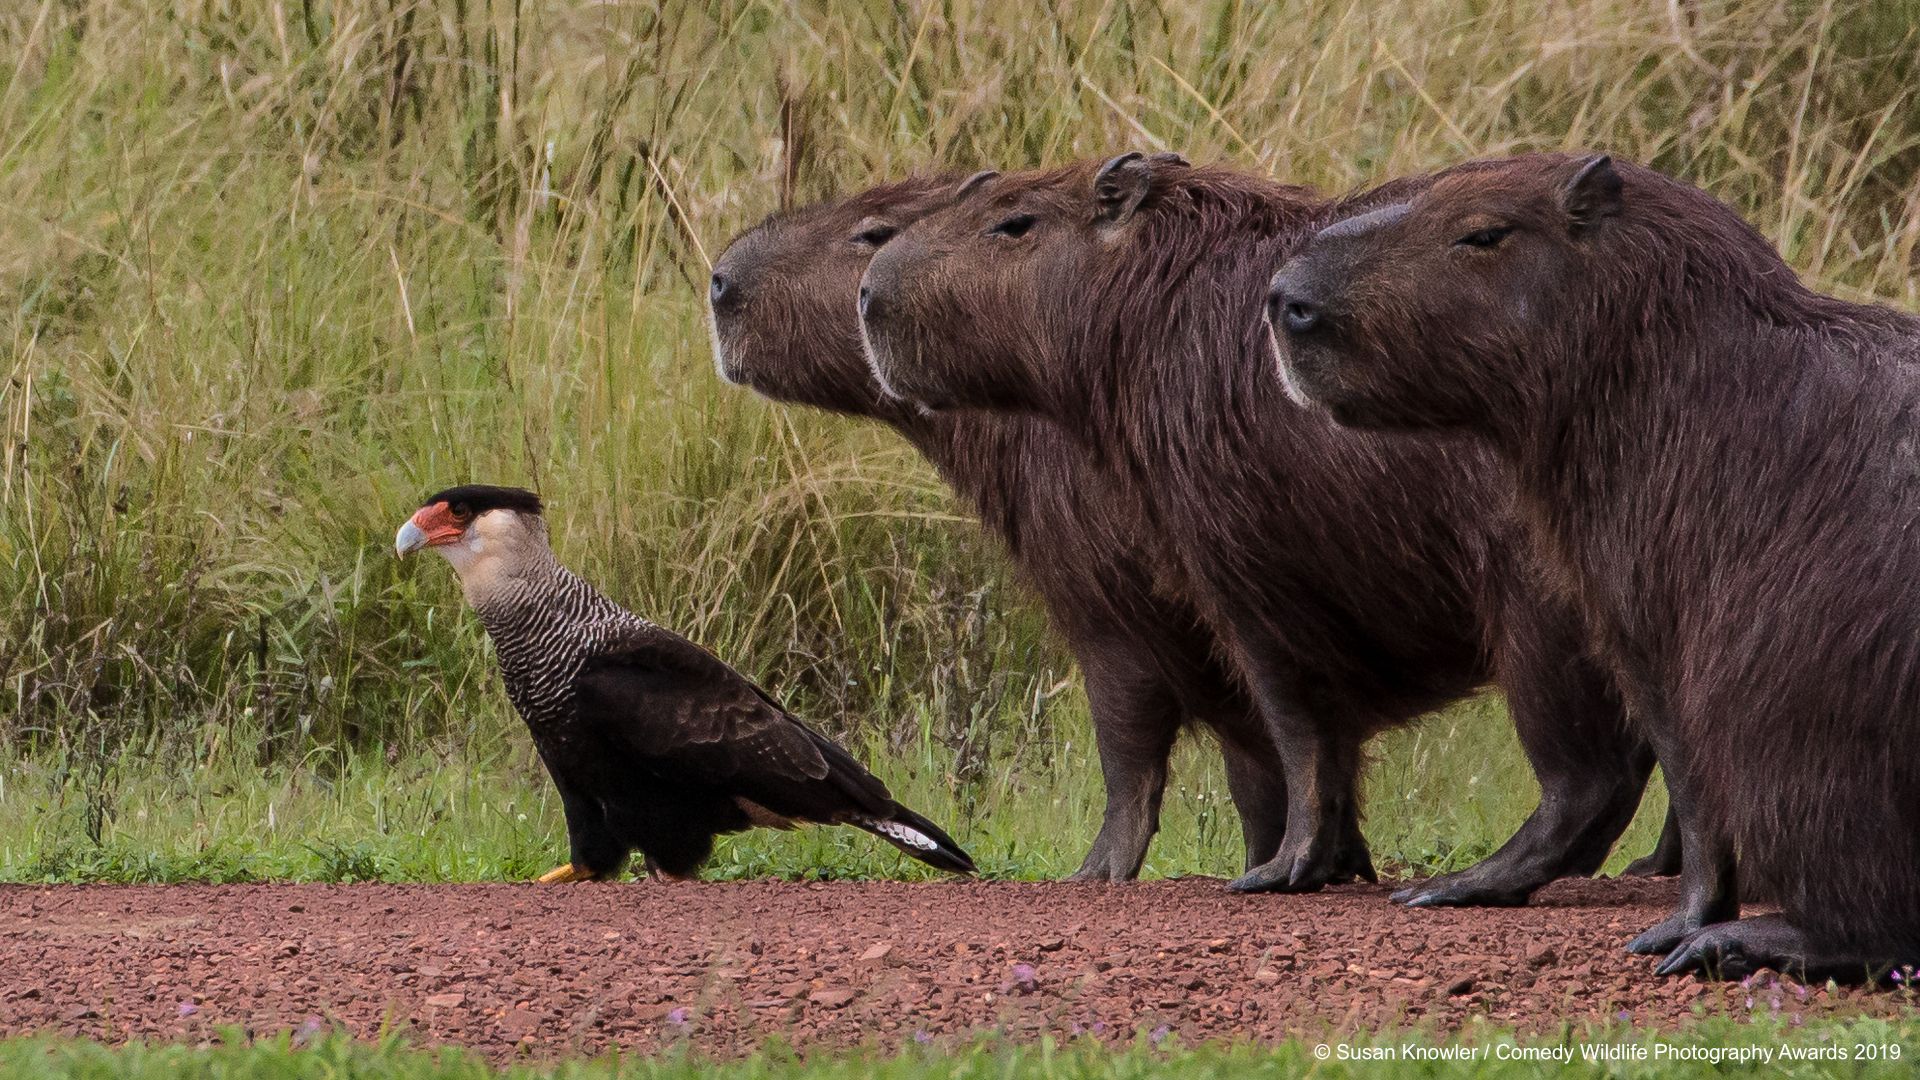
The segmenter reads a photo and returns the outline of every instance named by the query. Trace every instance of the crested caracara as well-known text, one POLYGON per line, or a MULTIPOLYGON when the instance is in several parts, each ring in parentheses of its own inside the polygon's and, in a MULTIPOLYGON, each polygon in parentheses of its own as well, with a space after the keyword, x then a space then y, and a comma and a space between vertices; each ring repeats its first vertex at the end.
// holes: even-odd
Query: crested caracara
POLYGON ((557 563, 549 546, 539 497, 520 489, 469 484, 433 494, 397 533, 398 555, 431 547, 447 557, 494 644, 508 696, 526 724, 563 801, 572 861, 540 878, 543 882, 606 879, 617 875, 637 847, 650 874, 691 878, 711 852, 713 836, 759 826, 788 829, 799 823, 848 824, 875 834, 916 859, 943 870, 964 874, 976 869, 970 857, 940 828, 894 800, 885 785, 839 746, 801 724, 758 686, 691 641, 624 610, 557 563))

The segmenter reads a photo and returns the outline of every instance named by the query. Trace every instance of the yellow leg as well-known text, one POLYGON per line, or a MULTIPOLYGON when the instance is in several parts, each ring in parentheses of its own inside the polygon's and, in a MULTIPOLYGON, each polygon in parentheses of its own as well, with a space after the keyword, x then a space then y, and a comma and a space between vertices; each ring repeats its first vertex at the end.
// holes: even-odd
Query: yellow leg
POLYGON ((541 876, 536 880, 541 883, 568 883, 592 880, 592 872, 584 868, 579 868, 569 862, 541 876))

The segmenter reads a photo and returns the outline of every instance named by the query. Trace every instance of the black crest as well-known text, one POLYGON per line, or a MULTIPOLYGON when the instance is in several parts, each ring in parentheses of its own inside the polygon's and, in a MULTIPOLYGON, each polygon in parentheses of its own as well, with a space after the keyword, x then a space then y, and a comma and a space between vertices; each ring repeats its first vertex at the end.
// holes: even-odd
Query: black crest
POLYGON ((478 515, 494 509, 509 509, 517 512, 538 515, 543 511, 541 499, 534 492, 519 488, 485 485, 463 485, 446 489, 427 498, 422 505, 429 506, 445 501, 457 514, 464 507, 467 514, 478 515))

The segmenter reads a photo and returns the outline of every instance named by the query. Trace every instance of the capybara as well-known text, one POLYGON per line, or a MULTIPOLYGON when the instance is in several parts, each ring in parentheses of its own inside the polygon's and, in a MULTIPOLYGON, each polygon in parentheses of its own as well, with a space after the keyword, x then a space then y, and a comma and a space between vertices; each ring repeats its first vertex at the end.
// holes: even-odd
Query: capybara
POLYGON ((1287 384, 1352 425, 1463 431, 1507 460, 1518 479, 1519 512, 1658 746, 1686 837, 1686 907, 1635 944, 1673 947, 1659 971, 1703 970, 1734 978, 1766 966, 1814 978, 1862 979, 1920 958, 1920 559, 1920 439, 1920 319, 1885 308, 1848 303, 1810 291, 1757 231, 1709 195, 1649 170, 1601 157, 1538 155, 1479 165, 1405 201, 1326 229, 1277 275, 1269 308, 1284 339, 1287 384), (1737 853, 1742 878, 1762 883, 1784 911, 1741 920, 1731 870, 1737 853))
POLYGON ((1603 672, 1585 656, 1573 612, 1543 589, 1508 508, 1509 489, 1488 452, 1466 445, 1345 433, 1282 396, 1261 314, 1268 279, 1290 248, 1335 210, 1309 192, 1226 170, 1131 155, 993 179, 902 231, 870 263, 862 284, 863 327, 875 371, 892 390, 935 409, 980 408, 1049 418, 1096 451, 1166 539, 1191 598, 1222 640, 1279 746, 1288 779, 1288 832, 1274 859, 1233 883, 1239 890, 1308 890, 1373 872, 1358 826, 1357 776, 1366 738, 1467 696, 1497 676, 1545 794, 1517 836, 1484 863, 1400 894, 1415 903, 1518 903, 1554 877, 1596 871, 1637 807, 1654 755, 1628 727, 1603 672))
POLYGON ((882 421, 912 441, 1000 539, 1079 661, 1090 706, 1108 799, 1102 828, 1075 879, 1129 881, 1138 874, 1156 829, 1172 745, 1183 723, 1196 719, 1216 733, 1240 819, 1250 868, 1271 858, 1284 834, 1286 803, 1283 769, 1265 726, 1229 673, 1197 614, 1154 576, 1166 560, 1152 556, 1142 517, 1055 427, 1038 419, 931 414, 880 391, 862 354, 855 303, 859 281, 869 259, 894 232, 951 200, 961 185, 953 180, 922 179, 883 185, 851 197, 775 216, 733 241, 715 267, 710 294, 716 358, 722 377, 773 398, 882 421))

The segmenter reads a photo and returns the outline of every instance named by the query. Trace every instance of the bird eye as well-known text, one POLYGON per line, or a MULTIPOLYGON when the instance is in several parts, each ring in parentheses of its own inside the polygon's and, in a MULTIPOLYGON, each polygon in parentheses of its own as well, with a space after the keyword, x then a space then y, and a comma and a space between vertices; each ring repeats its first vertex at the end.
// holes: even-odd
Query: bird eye
POLYGON ((1454 245, 1488 249, 1496 247, 1513 231, 1511 227, 1496 226, 1479 230, 1456 240, 1454 245))
POLYGON ((882 246, 896 234, 898 230, 894 225, 881 223, 868 226, 850 238, 852 242, 874 247, 882 246))
POLYGON ((451 514, 457 520, 464 521, 472 516, 470 507, 464 503, 459 503, 451 507, 451 514))
POLYGON ((1018 214, 1002 221, 987 230, 987 235, 996 235, 1017 238, 1024 236, 1030 231, 1037 221, 1032 214, 1018 214))

